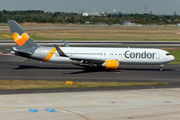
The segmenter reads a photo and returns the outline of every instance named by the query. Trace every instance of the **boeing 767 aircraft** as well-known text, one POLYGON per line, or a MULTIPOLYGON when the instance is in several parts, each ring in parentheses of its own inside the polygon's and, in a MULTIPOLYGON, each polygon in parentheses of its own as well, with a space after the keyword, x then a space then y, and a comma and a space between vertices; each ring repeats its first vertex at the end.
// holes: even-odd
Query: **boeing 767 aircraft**
POLYGON ((12 53, 16 55, 28 58, 46 62, 63 63, 75 63, 86 64, 90 66, 91 67, 95 64, 98 66, 106 67, 104 68, 109 69, 117 69, 119 68, 121 64, 134 64, 155 65, 160 65, 160 70, 161 72, 164 65, 164 64, 174 60, 174 56, 173 56, 168 52, 164 50, 158 49, 133 48, 106 48, 84 47, 70 47, 66 41, 63 41, 66 46, 67 47, 62 47, 55 45, 53 46, 55 47, 46 47, 40 46, 34 42, 32 38, 13 20, 8 20, 8 23, 14 40, 16 44, 16 47, 13 47, 13 49, 12 53))

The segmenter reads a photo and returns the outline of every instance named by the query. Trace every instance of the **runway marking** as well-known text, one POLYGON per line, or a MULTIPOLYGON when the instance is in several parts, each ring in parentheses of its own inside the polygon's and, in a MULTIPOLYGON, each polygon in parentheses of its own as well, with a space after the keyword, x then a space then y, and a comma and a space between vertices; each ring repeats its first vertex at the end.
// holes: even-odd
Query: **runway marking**
MULTIPOLYGON (((57 107, 54 107, 54 108, 64 111, 74 114, 83 118, 86 120, 90 120, 88 118, 84 116, 74 112, 61 108, 57 107)), ((3 109, 4 108, 4 110, 1 110, 0 111, 3 111, 17 109, 25 109, 30 107, 1 107, 0 108, 3 109)), ((35 108, 47 108, 45 107, 32 107, 35 108)))
POLYGON ((55 112, 57 111, 53 108, 45 108, 46 111, 54 113, 55 112))
POLYGON ((117 74, 121 74, 121 72, 116 72, 117 74))
POLYGON ((5 37, 9 37, 14 38, 12 36, 6 35, 2 35, 5 37))
POLYGON ((37 108, 28 108, 29 111, 34 113, 38 112, 37 108))
POLYGON ((74 112, 64 109, 56 107, 54 108, 61 110, 71 113, 72 113, 81 117, 85 119, 86 120, 90 120, 88 118, 84 116, 74 112))

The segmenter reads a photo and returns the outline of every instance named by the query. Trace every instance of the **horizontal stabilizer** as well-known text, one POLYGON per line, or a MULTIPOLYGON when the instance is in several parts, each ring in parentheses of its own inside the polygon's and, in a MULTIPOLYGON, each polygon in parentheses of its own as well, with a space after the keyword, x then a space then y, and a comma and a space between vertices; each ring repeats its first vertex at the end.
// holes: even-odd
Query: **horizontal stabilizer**
POLYGON ((29 57, 33 54, 31 53, 22 51, 18 51, 14 50, 16 51, 11 51, 12 54, 24 57, 31 58, 29 57))

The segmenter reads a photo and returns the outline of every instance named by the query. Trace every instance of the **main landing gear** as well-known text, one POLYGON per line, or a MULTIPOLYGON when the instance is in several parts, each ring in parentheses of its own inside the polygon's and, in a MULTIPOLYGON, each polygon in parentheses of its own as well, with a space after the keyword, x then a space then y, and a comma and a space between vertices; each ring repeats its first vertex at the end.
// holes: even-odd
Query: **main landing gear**
POLYGON ((162 72, 164 64, 160 64, 160 71, 162 72))

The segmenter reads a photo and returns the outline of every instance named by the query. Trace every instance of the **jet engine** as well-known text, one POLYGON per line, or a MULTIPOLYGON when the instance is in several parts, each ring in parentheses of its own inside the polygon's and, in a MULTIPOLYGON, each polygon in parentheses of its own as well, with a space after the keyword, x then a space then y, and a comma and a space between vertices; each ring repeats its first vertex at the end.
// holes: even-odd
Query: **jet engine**
POLYGON ((115 70, 119 68, 119 61, 117 60, 107 60, 101 65, 107 69, 111 69, 115 70))

